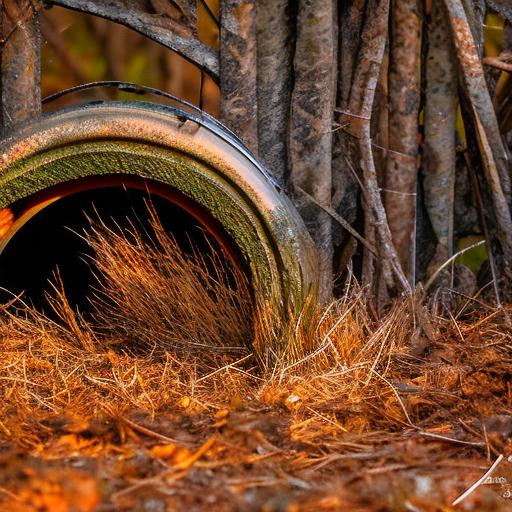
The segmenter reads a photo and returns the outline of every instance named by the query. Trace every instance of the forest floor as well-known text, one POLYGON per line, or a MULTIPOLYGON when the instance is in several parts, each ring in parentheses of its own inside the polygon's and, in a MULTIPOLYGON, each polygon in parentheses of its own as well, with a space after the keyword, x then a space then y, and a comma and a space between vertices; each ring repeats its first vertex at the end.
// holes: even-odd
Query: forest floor
POLYGON ((167 510, 238 510, 297 511, 301 510, 436 511, 461 510, 490 511, 512 510, 512 479, 512 410, 510 330, 503 328, 502 313, 485 311, 459 322, 444 323, 422 357, 396 352, 401 373, 368 383, 355 370, 349 391, 335 388, 343 385, 334 374, 267 378, 246 358, 203 373, 192 362, 169 356, 152 359, 108 351, 100 354, 76 350, 66 357, 54 348, 10 351, 2 355, 3 406, 0 415, 0 510, 22 511, 167 510), (488 480, 454 507, 451 503, 483 475, 500 456, 504 456, 488 480), (70 358, 76 359, 70 371, 70 358))
MULTIPOLYGON (((260 324, 258 344, 232 353, 215 348, 226 333, 217 330, 221 305, 207 302, 214 297, 234 306, 223 311, 226 319, 242 305, 221 293, 206 293, 201 301, 191 272, 172 282, 188 283, 180 293, 190 321, 190 303, 205 304, 212 314, 201 313, 192 322, 217 336, 216 346, 178 344, 170 335, 171 327, 159 323, 165 316, 175 319, 184 313, 169 309, 179 302, 167 300, 165 285, 159 300, 160 275, 169 273, 169 250, 165 260, 142 261, 150 254, 145 246, 124 244, 109 232, 95 244, 105 294, 116 303, 100 303, 108 312, 93 325, 72 310, 58 291, 52 302, 58 321, 22 304, 0 309, 0 401, 0 511, 84 512, 117 510, 302 511, 512 511, 512 348, 510 320, 512 307, 495 309, 475 299, 460 297, 441 315, 431 303, 428 309, 413 297, 397 300, 386 312, 378 316, 354 282, 346 295, 325 308, 307 308, 281 324, 271 316, 260 324), (473 486, 494 465, 492 473, 481 485, 473 486), (155 337, 155 345, 147 349, 148 332, 155 337)), ((172 268, 184 273, 183 259, 176 260, 172 268)))

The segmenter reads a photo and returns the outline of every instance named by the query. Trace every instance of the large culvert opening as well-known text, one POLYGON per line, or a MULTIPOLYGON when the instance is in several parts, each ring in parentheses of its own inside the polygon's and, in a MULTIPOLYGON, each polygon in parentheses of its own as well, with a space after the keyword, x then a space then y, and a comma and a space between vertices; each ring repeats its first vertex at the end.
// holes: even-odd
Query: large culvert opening
POLYGON ((57 269, 70 305, 86 315, 90 312, 90 296, 97 287, 94 267, 91 263, 92 249, 82 235, 90 226, 90 221, 99 220, 117 229, 137 229, 150 242, 152 229, 148 207, 155 212, 163 228, 174 238, 181 249, 188 253, 194 252, 222 263, 227 272, 241 272, 248 276, 248 270, 238 249, 227 233, 209 212, 169 186, 133 177, 106 176, 79 180, 56 186, 10 205, 17 220, 2 244, 0 255, 0 293, 3 304, 20 294, 24 302, 51 315, 52 311, 45 296, 51 289, 51 282, 55 282, 55 273, 57 269))

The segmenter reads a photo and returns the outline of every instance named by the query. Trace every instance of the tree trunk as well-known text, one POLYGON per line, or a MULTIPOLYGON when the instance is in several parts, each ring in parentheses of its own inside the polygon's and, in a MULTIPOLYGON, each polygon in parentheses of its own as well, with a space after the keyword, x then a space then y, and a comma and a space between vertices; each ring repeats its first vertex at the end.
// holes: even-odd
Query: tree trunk
POLYGON ((221 106, 221 118, 226 125, 239 136, 254 153, 258 154, 257 97, 257 63, 256 40, 256 6, 254 0, 226 0, 221 3, 221 39, 220 62, 221 106))
POLYGON ((40 82, 40 41, 39 16, 32 2, 25 0, 4 0, 1 13, 1 37, 3 44, 1 54, 1 96, 2 112, 0 129, 5 133, 15 125, 39 115, 41 111, 40 82))
MULTIPOLYGON (((336 85, 336 9, 334 0, 300 0, 297 20, 297 37, 294 61, 294 88, 292 93, 290 125, 290 155, 291 183, 296 189, 303 189, 322 205, 331 207, 332 171, 332 130, 336 85)), ((333 255, 331 218, 315 204, 309 201, 297 190, 296 197, 298 207, 317 245, 319 256, 321 298, 325 300, 330 297, 332 290, 332 261, 333 255)))

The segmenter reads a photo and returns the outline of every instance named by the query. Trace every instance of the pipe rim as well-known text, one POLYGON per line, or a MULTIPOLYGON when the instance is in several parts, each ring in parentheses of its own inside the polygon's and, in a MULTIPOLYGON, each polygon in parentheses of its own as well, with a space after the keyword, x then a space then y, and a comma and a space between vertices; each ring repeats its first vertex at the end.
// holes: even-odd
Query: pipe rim
POLYGON ((265 169, 235 137, 217 121, 211 122, 189 112, 168 106, 137 102, 96 102, 55 112, 22 126, 0 144, 0 207, 8 206, 15 201, 57 184, 88 176, 122 173, 152 179, 177 188, 209 210, 226 229, 247 259, 252 275, 254 288, 260 299, 277 299, 296 306, 308 294, 315 293, 317 280, 316 250, 302 220, 290 201, 265 169))

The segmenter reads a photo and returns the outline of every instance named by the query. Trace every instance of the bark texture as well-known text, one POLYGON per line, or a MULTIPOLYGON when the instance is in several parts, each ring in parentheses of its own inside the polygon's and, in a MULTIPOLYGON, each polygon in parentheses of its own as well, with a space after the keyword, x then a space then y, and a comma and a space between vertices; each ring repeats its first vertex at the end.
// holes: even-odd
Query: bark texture
POLYGON ((433 0, 427 36, 428 48, 426 65, 424 118, 425 134, 423 160, 423 180, 425 205, 437 240, 436 254, 433 260, 433 267, 437 267, 451 256, 453 251, 453 227, 455 172, 456 167, 455 154, 455 142, 457 107, 457 80, 456 65, 447 13, 442 0, 433 0))
POLYGON ((153 12, 149 12, 145 1, 139 0, 110 0, 106 3, 102 0, 52 0, 53 4, 96 15, 124 25, 138 32, 178 53, 195 64, 217 81, 219 77, 219 60, 216 52, 195 38, 195 2, 182 0, 178 3, 174 2, 174 6, 167 3, 163 12, 154 13, 155 5, 162 7, 162 2, 156 2, 152 7, 153 12))
MULTIPOLYGON (((452 256, 461 238, 484 235, 487 241, 497 303, 501 302, 497 278, 512 275, 511 157, 512 137, 512 8, 509 0, 228 0, 219 0, 220 20, 203 0, 45 0, 45 7, 54 4, 97 16, 89 23, 109 33, 102 41, 110 76, 121 79, 120 55, 129 51, 106 20, 132 28, 195 63, 197 80, 205 73, 221 84, 221 118, 278 177, 275 183, 290 191, 319 249, 322 297, 326 300, 331 294, 334 273, 354 272, 382 306, 399 293, 410 293, 419 275, 426 277, 452 256), (203 21, 204 10, 213 30, 209 48, 198 39, 198 4, 203 21), (489 11, 502 17, 490 38, 484 27, 489 11), (220 50, 215 49, 220 28, 220 50)), ((43 0, 3 0, 2 5, 2 125, 5 129, 40 112, 37 14, 43 0)), ((43 27, 48 42, 77 82, 88 81, 50 22, 43 27)), ((165 60, 173 63, 168 79, 178 76, 174 63, 180 59, 175 55, 165 60)), ((209 29, 199 22, 202 41, 209 29)), ((190 86, 202 91, 202 85, 190 82, 190 86)), ((451 285, 440 278, 438 286, 451 285)))
MULTIPOLYGON (((358 0, 342 1, 339 7, 339 37, 338 60, 337 98, 336 103, 338 112, 347 111, 353 75, 355 69, 365 9, 365 3, 358 0)), ((332 207, 350 223, 354 223, 358 216, 358 208, 359 186, 353 170, 349 153, 353 139, 348 126, 339 123, 335 128, 333 136, 333 152, 332 175, 333 188, 332 207)), ((348 232, 335 225, 333 232, 333 242, 335 250, 335 273, 343 273, 356 248, 348 232)))
POLYGON ((28 0, 3 0, 1 14, 1 37, 2 41, 1 54, 1 97, 2 113, 0 127, 0 132, 6 132, 15 125, 40 114, 41 109, 40 78, 40 41, 39 18, 35 3, 32 3, 28 0))
POLYGON ((270 169, 280 182, 284 184, 288 168, 288 130, 291 94, 293 79, 292 66, 293 62, 295 13, 287 0, 257 0, 257 72, 258 116, 258 135, 259 155, 264 164, 270 169))
POLYGON ((486 0, 487 5, 494 11, 500 14, 512 24, 512 5, 509 0, 486 0))
POLYGON ((385 203, 391 233, 402 266, 407 277, 413 286, 415 278, 416 198, 418 139, 418 121, 420 100, 421 66, 422 2, 418 0, 394 0, 392 11, 389 68, 389 113, 388 142, 385 203))
MULTIPOLYGON (((352 134, 358 139, 358 150, 365 194, 365 232, 374 228, 379 247, 380 258, 379 269, 388 288, 393 289, 396 285, 399 289, 410 291, 411 287, 403 270, 393 241, 380 192, 375 165, 371 140, 370 125, 375 94, 385 49, 388 34, 389 0, 369 0, 367 11, 375 14, 366 18, 362 36, 363 43, 359 52, 357 68, 355 72, 347 112, 341 115, 340 123, 349 125, 352 134)), ((372 242, 372 236, 367 236, 370 242, 372 242)))
MULTIPOLYGON (((333 0, 300 0, 297 21, 297 37, 294 61, 294 86, 291 103, 290 133, 290 154, 291 182, 294 187, 304 190, 323 206, 331 207, 332 169, 332 129, 336 84, 336 8, 333 0)), ((321 293, 323 299, 328 299, 332 290, 332 232, 331 219, 328 214, 297 193, 297 205, 317 245, 320 259, 321 293)))
POLYGON ((503 143, 492 100, 489 94, 481 62, 461 0, 444 0, 448 11, 458 58, 462 69, 465 90, 471 107, 485 175, 492 198, 498 230, 498 234, 505 261, 504 267, 508 269, 512 261, 512 221, 509 206, 511 189, 509 169, 508 155, 503 143))
POLYGON ((220 61, 221 107, 221 117, 224 123, 238 135, 254 153, 258 152, 257 78, 256 23, 256 5, 254 0, 224 0, 221 4, 221 38, 220 61))
POLYGON ((444 0, 448 11, 458 58, 462 68, 465 88, 481 124, 486 133, 497 169, 503 192, 508 200, 510 200, 511 186, 508 168, 508 158, 504 147, 491 98, 486 83, 482 65, 479 56, 478 48, 472 35, 471 28, 463 6, 460 0, 444 0))

